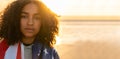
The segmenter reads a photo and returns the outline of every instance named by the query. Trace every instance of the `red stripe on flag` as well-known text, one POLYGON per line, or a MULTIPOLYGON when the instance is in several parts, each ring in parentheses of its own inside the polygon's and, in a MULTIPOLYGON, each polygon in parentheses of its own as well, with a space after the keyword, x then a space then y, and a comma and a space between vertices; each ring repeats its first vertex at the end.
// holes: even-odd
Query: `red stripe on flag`
POLYGON ((7 43, 5 39, 0 43, 0 59, 4 59, 5 53, 9 46, 8 47, 7 43))
POLYGON ((21 46, 19 42, 17 51, 17 55, 16 59, 22 59, 21 56, 21 46))

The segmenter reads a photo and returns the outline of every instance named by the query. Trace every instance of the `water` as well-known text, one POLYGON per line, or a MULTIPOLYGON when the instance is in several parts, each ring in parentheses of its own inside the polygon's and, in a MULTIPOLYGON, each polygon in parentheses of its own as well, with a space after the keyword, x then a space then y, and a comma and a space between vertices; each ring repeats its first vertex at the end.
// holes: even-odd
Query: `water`
POLYGON ((59 37, 60 37, 61 44, 71 44, 76 42, 77 41, 89 41, 87 40, 92 41, 108 41, 113 43, 114 41, 114 43, 119 44, 115 42, 119 42, 120 40, 119 41, 120 37, 120 21, 79 21, 81 20, 73 21, 75 20, 69 21, 69 20, 67 21, 60 21, 60 33, 59 37))

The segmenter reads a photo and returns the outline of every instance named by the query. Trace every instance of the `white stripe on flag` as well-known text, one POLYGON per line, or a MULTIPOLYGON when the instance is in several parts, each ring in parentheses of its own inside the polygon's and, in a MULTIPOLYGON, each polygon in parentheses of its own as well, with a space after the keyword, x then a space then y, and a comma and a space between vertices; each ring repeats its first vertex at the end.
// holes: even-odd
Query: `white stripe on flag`
MULTIPOLYGON (((9 47, 6 52, 5 55, 4 59, 16 59, 17 52, 18 48, 17 50, 18 46, 18 44, 13 45, 9 46, 9 47)), ((21 54, 22 58, 23 59, 24 59, 24 46, 21 42, 21 52, 22 56, 21 54)))
POLYGON ((18 44, 13 45, 9 46, 9 47, 6 52, 5 54, 5 58, 3 59, 16 59, 17 51, 18 44))
POLYGON ((21 52, 22 56, 21 54, 22 58, 23 59, 24 59, 24 46, 22 42, 21 45, 21 52))

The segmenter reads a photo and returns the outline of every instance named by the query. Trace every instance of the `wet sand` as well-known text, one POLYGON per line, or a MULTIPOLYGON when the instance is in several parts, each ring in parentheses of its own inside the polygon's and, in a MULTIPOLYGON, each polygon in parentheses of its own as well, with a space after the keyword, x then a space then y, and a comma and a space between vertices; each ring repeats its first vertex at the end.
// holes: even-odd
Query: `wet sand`
POLYGON ((106 42, 101 42, 103 41, 99 42, 85 41, 79 41, 77 42, 73 43, 75 44, 64 44, 58 45, 56 46, 56 50, 57 50, 59 54, 61 59, 120 59, 120 49, 119 45, 114 44, 116 43, 106 42))

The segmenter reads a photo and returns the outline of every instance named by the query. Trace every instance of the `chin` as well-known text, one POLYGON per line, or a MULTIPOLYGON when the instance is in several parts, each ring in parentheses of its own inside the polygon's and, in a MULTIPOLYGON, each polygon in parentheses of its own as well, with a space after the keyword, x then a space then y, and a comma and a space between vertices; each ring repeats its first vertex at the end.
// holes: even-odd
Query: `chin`
POLYGON ((33 34, 25 34, 24 36, 28 38, 32 38, 36 36, 33 34))

